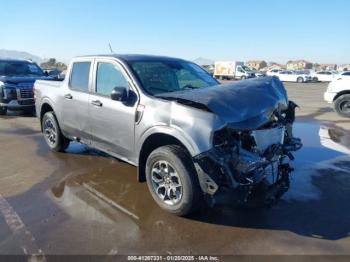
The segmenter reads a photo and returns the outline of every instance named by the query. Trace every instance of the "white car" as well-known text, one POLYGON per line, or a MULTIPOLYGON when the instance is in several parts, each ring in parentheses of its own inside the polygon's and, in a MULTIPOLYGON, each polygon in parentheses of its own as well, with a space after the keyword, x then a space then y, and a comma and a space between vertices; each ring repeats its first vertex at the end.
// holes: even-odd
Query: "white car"
POLYGON ((350 117, 350 78, 346 78, 342 79, 338 79, 333 81, 329 83, 327 90, 324 94, 324 99, 329 103, 333 103, 335 111, 341 115, 346 117, 350 117))
POLYGON ((285 70, 278 73, 277 77, 282 81, 285 82, 296 82, 301 83, 311 81, 311 76, 306 74, 299 73, 292 71, 289 70, 285 70))
POLYGON ((334 80, 337 75, 338 74, 334 71, 318 71, 320 72, 313 73, 312 76, 312 80, 315 81, 326 82, 330 82, 334 80))
POLYGON ((350 79, 350 71, 344 71, 346 72, 339 73, 335 78, 335 80, 350 79))
POLYGON ((278 76, 279 72, 284 71, 281 69, 272 69, 266 72, 267 77, 268 76, 278 76))

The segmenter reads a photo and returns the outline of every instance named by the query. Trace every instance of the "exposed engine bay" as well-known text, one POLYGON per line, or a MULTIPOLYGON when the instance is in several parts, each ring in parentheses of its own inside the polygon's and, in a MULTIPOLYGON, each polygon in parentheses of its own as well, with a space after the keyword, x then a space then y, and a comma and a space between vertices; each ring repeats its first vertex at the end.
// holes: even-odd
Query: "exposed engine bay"
POLYGON ((298 106, 290 100, 287 108, 283 110, 277 109, 271 113, 270 121, 257 129, 253 130, 237 129, 228 126, 214 133, 212 149, 199 155, 194 158, 196 168, 199 175, 200 184, 203 191, 213 199, 221 192, 228 189, 235 193, 235 197, 234 201, 238 204, 248 205, 257 203, 270 205, 276 202, 289 189, 290 179, 290 173, 294 170, 291 166, 290 163, 294 158, 292 153, 302 147, 300 139, 293 137, 292 129, 295 118, 295 108, 298 106))

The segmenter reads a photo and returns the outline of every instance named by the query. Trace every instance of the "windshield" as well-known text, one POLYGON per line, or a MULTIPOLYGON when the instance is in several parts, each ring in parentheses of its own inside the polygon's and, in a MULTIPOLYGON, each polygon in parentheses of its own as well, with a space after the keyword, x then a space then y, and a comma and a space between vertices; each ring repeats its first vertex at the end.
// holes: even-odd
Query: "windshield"
POLYGON ((173 92, 182 90, 203 88, 220 84, 204 70, 200 67, 193 63, 173 60, 163 60, 157 61, 151 60, 153 61, 131 61, 130 65, 146 92, 152 95, 163 93, 173 92))
POLYGON ((42 70, 39 66, 34 63, 27 62, 23 61, 0 61, 0 75, 3 76, 44 76, 44 74, 42 70))
POLYGON ((249 72, 253 72, 251 68, 250 68, 247 66, 243 65, 241 66, 244 71, 249 72))

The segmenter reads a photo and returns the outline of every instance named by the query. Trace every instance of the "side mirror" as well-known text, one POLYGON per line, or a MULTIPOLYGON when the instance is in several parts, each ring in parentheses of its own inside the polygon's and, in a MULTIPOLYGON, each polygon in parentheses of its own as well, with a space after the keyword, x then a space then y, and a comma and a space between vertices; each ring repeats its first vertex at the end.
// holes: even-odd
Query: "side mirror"
POLYGON ((127 88, 125 87, 115 87, 112 91, 111 95, 111 99, 115 101, 126 101, 128 96, 127 88))

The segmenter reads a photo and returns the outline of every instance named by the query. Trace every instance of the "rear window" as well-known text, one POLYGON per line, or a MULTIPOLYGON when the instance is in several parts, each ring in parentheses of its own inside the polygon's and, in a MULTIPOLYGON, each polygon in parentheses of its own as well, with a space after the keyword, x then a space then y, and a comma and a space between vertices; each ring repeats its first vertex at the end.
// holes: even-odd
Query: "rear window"
POLYGON ((73 89, 81 91, 88 92, 89 90, 89 77, 91 62, 77 62, 73 64, 70 81, 70 87, 73 89))

